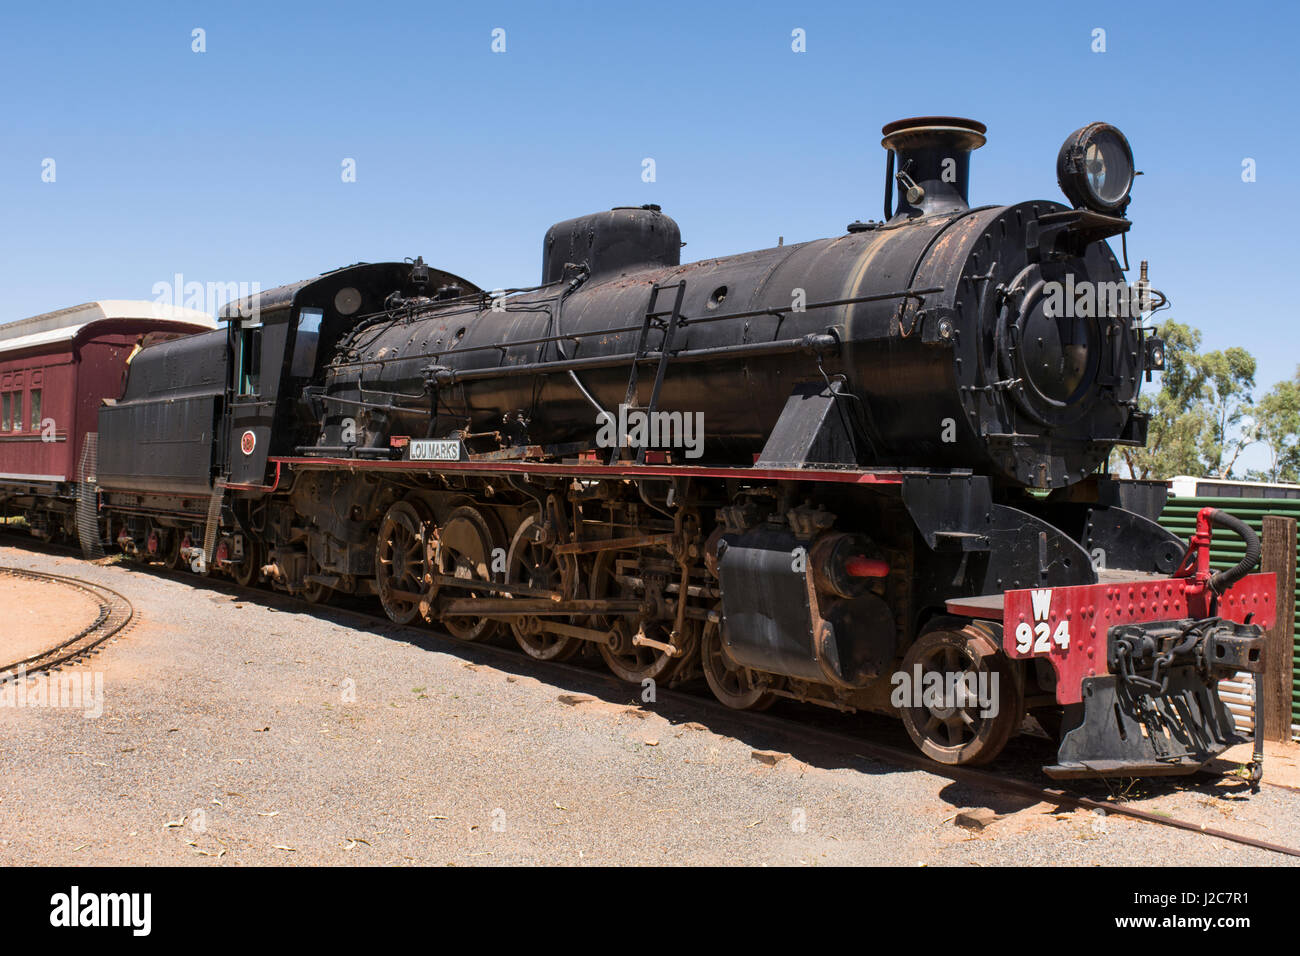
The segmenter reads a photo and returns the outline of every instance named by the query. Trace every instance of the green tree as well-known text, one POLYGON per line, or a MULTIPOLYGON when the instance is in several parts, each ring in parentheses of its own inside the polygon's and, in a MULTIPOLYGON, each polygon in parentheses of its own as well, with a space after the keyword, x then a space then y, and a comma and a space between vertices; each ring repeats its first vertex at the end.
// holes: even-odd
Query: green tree
POLYGON ((1233 470, 1242 451, 1256 440, 1253 417, 1256 359, 1241 347, 1232 347, 1225 350, 1212 352, 1199 357, 1199 364, 1206 377, 1205 401, 1211 426, 1202 434, 1199 446, 1200 457, 1209 477, 1233 478, 1233 470))
POLYGON ((1140 396, 1139 409, 1150 417, 1147 446, 1138 448, 1116 449, 1124 465, 1134 477, 1148 479, 1200 472, 1196 438, 1206 429, 1207 417, 1199 402, 1204 389, 1204 376, 1197 366, 1196 359, 1201 340, 1199 330, 1169 319, 1158 328, 1164 343, 1165 370, 1161 375, 1161 388, 1157 394, 1146 393, 1140 396))
POLYGON ((1165 343, 1165 369, 1161 375, 1161 390, 1140 396, 1139 409, 1150 416, 1147 447, 1117 449, 1119 460, 1135 478, 1165 479, 1181 474, 1230 478, 1240 453, 1256 439, 1251 419, 1256 362, 1249 352, 1238 347, 1203 354, 1199 353, 1202 337, 1199 330, 1171 319, 1160 325, 1157 332, 1165 343))
POLYGON ((1277 383, 1259 402, 1255 411, 1255 432, 1259 441, 1268 448, 1270 456, 1270 468, 1266 471, 1252 474, 1256 479, 1277 482, 1300 482, 1300 367, 1294 378, 1277 383))

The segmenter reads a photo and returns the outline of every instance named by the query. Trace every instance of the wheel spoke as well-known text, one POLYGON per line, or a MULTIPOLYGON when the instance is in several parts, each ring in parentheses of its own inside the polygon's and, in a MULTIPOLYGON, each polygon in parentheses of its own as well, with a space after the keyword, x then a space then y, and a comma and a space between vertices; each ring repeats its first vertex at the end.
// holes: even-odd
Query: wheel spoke
MULTIPOLYGON (((531 515, 523 520, 513 535, 506 562, 506 582, 510 584, 523 584, 529 587, 548 587, 554 584, 546 572, 547 567, 555 559, 550 547, 537 539, 538 516, 531 515)), ((523 618, 509 622, 518 645, 533 658, 544 660, 564 660, 581 650, 583 643, 580 639, 540 629, 541 623, 537 618, 523 618)), ((471 567, 487 569, 487 554, 480 563, 477 559, 471 562, 471 567)), ((559 619, 565 623, 578 624, 578 619, 574 616, 559 619)))
POLYGON ((391 592, 398 591, 410 593, 420 592, 423 588, 424 558, 425 546, 421 530, 428 525, 417 508, 419 504, 406 501, 397 503, 390 507, 380 526, 379 544, 376 550, 376 582, 379 587, 379 596, 389 617, 397 623, 408 623, 420 613, 420 603, 405 597, 399 598, 391 592))
POLYGON ((962 741, 961 722, 957 720, 949 720, 946 724, 948 740, 950 745, 954 747, 960 746, 962 741))

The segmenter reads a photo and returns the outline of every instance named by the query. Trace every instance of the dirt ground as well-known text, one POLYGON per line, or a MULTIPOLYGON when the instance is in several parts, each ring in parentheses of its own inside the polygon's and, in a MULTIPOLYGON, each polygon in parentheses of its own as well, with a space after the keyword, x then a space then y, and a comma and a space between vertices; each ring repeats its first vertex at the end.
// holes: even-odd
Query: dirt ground
MULTIPOLYGON (((693 864, 791 865, 1296 865, 1299 859, 1194 833, 1023 799, 809 742, 794 729, 810 710, 782 704, 773 711, 791 730, 764 728, 675 694, 643 701, 639 688, 612 684, 596 672, 553 668, 324 608, 311 611, 269 593, 251 597, 197 577, 175 580, 125 565, 105 566, 0 546, 0 563, 77 576, 117 589, 135 604, 138 622, 83 663, 57 676, 102 681, 101 708, 0 705, 0 864, 350 865, 693 864)), ((1124 793, 1145 810, 1300 848, 1300 792, 1269 786, 1252 795, 1241 780, 1185 779, 1137 783, 1124 793)), ((1005 765, 1035 768, 1053 755, 1047 740, 1023 734, 1007 747, 1005 765)), ((861 732, 892 746, 907 743, 896 720, 864 723, 861 732)))
MULTIPOLYGON (((1270 784, 1289 787, 1300 791, 1300 744, 1267 741, 1264 748, 1264 780, 1270 784)), ((1217 760, 1210 764, 1211 769, 1226 773, 1252 760, 1253 745, 1248 742, 1230 748, 1217 760)))
POLYGON ((0 575, 0 667, 32 656, 76 634, 94 622, 99 607, 92 598, 76 589, 58 584, 0 575))

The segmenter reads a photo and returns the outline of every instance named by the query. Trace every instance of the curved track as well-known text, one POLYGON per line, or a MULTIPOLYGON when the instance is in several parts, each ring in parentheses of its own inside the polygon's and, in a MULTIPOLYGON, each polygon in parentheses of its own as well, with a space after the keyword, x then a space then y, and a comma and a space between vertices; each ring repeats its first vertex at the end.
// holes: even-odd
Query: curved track
POLYGON ((84 656, 100 644, 121 632, 134 618, 134 608, 126 598, 114 590, 76 578, 9 567, 0 567, 0 575, 56 584, 79 591, 93 601, 97 608, 95 620, 85 628, 64 640, 29 657, 0 665, 0 675, 11 674, 20 669, 29 674, 53 668, 84 656))

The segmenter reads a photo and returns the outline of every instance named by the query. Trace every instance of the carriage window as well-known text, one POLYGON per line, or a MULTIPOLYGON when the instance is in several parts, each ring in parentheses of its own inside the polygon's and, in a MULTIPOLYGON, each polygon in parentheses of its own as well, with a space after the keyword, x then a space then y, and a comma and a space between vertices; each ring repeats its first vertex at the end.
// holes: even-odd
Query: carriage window
POLYGON ((294 377, 309 378, 314 371, 321 324, 323 317, 323 309, 300 309, 300 317, 295 342, 291 373, 294 377))
POLYGON ((39 431, 41 427, 41 406, 42 390, 39 388, 33 388, 30 393, 30 426, 32 431, 39 431))
POLYGON ((10 393, 6 392, 0 395, 0 431, 9 431, 11 426, 11 397, 10 393))
POLYGON ((17 432, 22 432, 23 410, 23 392, 14 392, 12 395, 13 408, 12 431, 17 432))
POLYGON ((262 335, 262 328, 258 326, 241 328, 239 336, 238 353, 236 366, 238 371, 237 394, 248 396, 259 394, 260 384, 260 366, 262 335))

